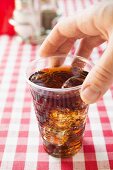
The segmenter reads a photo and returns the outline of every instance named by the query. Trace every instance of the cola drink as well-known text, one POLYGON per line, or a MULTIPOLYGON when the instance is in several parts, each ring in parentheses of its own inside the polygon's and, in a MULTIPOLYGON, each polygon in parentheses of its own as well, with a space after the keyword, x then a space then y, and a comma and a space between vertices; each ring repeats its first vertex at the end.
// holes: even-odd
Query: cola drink
POLYGON ((80 91, 81 85, 83 82, 88 73, 82 69, 76 68, 78 67, 73 68, 70 66, 61 66, 63 67, 59 67, 45 68, 35 72, 29 77, 29 81, 30 81, 39 87, 43 87, 39 91, 34 88, 30 88, 33 99, 34 106, 37 119, 38 120, 40 133, 43 139, 44 147, 47 152, 52 155, 56 157, 68 157, 74 155, 81 147, 82 143, 83 133, 85 129, 85 125, 87 116, 88 105, 83 102, 80 96, 80 91), (70 79, 73 78, 72 80, 70 79))

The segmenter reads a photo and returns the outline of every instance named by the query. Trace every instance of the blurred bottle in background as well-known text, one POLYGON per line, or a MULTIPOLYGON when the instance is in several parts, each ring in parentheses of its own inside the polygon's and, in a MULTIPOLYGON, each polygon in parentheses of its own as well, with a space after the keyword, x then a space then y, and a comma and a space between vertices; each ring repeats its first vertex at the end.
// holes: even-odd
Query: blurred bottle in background
POLYGON ((38 39, 41 34, 41 27, 40 4, 40 0, 34 1, 36 0, 15 0, 15 8, 13 13, 13 17, 14 18, 10 19, 10 23, 13 25, 16 32, 22 40, 22 41, 34 43, 36 40, 38 36, 38 39))

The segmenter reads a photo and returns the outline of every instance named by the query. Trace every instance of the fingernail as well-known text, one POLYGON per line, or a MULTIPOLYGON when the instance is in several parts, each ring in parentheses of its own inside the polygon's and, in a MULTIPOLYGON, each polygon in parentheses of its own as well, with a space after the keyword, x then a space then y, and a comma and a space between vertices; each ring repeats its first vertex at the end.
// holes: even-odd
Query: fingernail
POLYGON ((82 89, 81 93, 81 97, 85 103, 86 102, 88 104, 96 102, 100 97, 101 95, 101 93, 99 89, 93 85, 94 86, 89 85, 87 86, 86 87, 82 89))

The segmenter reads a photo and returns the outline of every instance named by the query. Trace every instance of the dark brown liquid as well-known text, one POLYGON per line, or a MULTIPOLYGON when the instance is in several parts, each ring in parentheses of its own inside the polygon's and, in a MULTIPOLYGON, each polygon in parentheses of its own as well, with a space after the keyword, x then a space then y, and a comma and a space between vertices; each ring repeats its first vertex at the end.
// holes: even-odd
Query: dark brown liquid
POLYGON ((64 67, 48 68, 44 69, 40 71, 36 72, 30 76, 29 80, 36 84, 42 86, 52 88, 61 88, 62 86, 65 82, 65 81, 74 76, 75 76, 75 80, 72 82, 72 86, 77 86, 81 84, 84 80, 87 74, 87 72, 82 70, 82 71, 76 68, 75 67, 73 71, 73 68, 66 66, 68 67, 64 67), (75 72, 76 69, 76 74, 75 72))
MULTIPOLYGON (((82 135, 84 131, 87 112, 87 105, 82 101, 80 97, 79 90, 71 91, 63 93, 57 93, 45 91, 38 91, 31 89, 31 91, 33 98, 34 106, 37 118, 38 119, 40 132, 42 136, 44 143, 44 147, 47 152, 52 155, 58 157, 68 157, 72 155, 77 152, 80 148, 82 143, 82 135)), ((34 73, 35 74, 31 75, 29 79, 34 83, 41 86, 52 88, 61 88, 65 81, 74 76, 76 78, 70 82, 71 86, 77 86, 81 84, 84 80, 87 74, 87 72, 79 70, 78 68, 74 68, 74 72, 72 67, 58 67, 56 68, 50 68, 44 69, 34 73), (75 74, 76 71, 76 76, 75 74)))

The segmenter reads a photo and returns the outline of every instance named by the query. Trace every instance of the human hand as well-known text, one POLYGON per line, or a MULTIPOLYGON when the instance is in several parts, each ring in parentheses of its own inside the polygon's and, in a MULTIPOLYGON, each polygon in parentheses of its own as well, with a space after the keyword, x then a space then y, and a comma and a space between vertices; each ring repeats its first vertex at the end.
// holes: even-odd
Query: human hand
POLYGON ((81 90, 81 98, 88 104, 96 102, 102 95, 106 92, 113 82, 113 1, 108 0, 110 1, 105 1, 97 4, 89 9, 83 10, 83 12, 77 14, 73 17, 69 17, 60 21, 54 28, 46 39, 42 45, 40 49, 40 55, 42 56, 46 56, 58 54, 68 54, 72 46, 77 39, 81 39, 81 42, 79 48, 77 52, 77 55, 82 56, 88 58, 90 55, 94 47, 98 46, 104 42, 107 41, 109 42, 105 51, 102 55, 100 59, 97 64, 96 64, 88 75, 83 84, 81 90))

